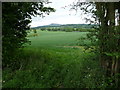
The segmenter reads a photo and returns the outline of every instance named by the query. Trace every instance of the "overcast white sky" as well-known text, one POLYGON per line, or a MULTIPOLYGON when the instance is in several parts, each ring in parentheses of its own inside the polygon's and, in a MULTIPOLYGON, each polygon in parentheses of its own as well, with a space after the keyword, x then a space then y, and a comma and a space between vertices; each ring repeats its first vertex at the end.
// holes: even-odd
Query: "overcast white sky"
POLYGON ((73 3, 75 0, 49 0, 49 1, 53 2, 47 6, 49 6, 52 7, 56 9, 56 12, 49 13, 51 14, 49 15, 45 15, 45 16, 44 18, 37 16, 39 17, 33 17, 32 19, 32 23, 30 24, 32 28, 33 27, 47 25, 52 23, 63 24, 84 24, 85 22, 84 17, 87 16, 83 14, 81 15, 82 12, 79 11, 76 15, 76 11, 74 10, 72 11, 71 12, 69 7, 64 9, 65 8, 61 8, 67 6, 73 3))

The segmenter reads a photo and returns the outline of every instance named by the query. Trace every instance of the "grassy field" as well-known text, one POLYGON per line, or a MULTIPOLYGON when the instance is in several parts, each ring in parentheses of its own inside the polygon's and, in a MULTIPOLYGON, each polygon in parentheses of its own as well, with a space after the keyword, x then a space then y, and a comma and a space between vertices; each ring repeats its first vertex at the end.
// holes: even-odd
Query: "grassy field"
MULTIPOLYGON (((31 42, 31 47, 49 47, 64 46, 76 46, 76 45, 78 38, 82 37, 86 37, 85 36, 87 32, 62 32, 56 31, 58 32, 50 31, 51 32, 47 31, 49 32, 45 31, 37 31, 37 36, 34 37, 34 36, 31 35, 35 35, 34 34, 33 32, 29 33, 29 35, 27 36, 33 36, 31 37, 27 38, 29 39, 33 42, 31 42)), ((88 44, 90 42, 88 40, 84 43, 88 44)))
MULTIPOLYGON (((3 73, 3 78, 4 82, 3 83, 3 87, 9 87, 28 88, 49 88, 53 87, 58 88, 89 88, 104 87, 104 81, 102 84, 103 78, 102 71, 100 67, 99 68, 98 60, 96 60, 97 55, 96 57, 95 53, 91 52, 90 51, 90 50, 85 51, 83 47, 84 46, 82 46, 77 47, 76 42, 77 44, 77 39, 81 37, 85 37, 86 33, 84 32, 51 32, 41 31, 37 31, 37 35, 34 37, 33 32, 29 33, 28 38, 31 42, 31 44, 24 48, 23 52, 21 54, 20 61, 21 65, 19 69, 13 72, 12 73, 11 69, 6 69, 3 73)), ((91 42, 87 40, 83 43, 90 44, 90 43, 91 42)), ((83 41, 81 41, 81 45, 82 45, 83 41)))

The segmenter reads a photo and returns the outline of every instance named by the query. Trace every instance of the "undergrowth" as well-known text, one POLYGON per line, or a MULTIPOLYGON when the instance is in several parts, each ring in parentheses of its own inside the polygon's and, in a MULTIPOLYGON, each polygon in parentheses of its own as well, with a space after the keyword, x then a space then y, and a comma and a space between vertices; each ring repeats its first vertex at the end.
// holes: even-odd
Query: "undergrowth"
POLYGON ((58 88, 93 88, 102 87, 105 86, 101 83, 104 79, 104 75, 99 65, 99 61, 97 60, 96 59, 96 55, 93 53, 87 52, 83 52, 82 49, 67 48, 51 49, 45 49, 29 48, 25 48, 22 54, 23 55, 18 58, 21 60, 20 64, 19 69, 13 71, 11 68, 5 68, 3 71, 3 88, 49 88, 53 87, 58 88))

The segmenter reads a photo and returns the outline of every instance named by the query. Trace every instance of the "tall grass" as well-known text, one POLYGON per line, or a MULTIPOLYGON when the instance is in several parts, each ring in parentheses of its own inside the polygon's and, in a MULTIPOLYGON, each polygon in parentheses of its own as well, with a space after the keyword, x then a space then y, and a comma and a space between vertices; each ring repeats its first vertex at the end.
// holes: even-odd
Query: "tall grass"
POLYGON ((102 77, 99 65, 94 59, 94 53, 90 53, 86 52, 83 53, 81 49, 68 49, 63 48, 63 49, 57 51, 50 49, 43 49, 37 50, 39 49, 32 49, 28 48, 24 50, 23 56, 21 59, 25 60, 21 63, 22 66, 20 70, 17 70, 13 72, 11 71, 7 71, 10 69, 7 69, 3 72, 4 76, 3 81, 4 79, 3 87, 7 87, 30 88, 47 88, 54 87, 61 88, 59 87, 66 88, 85 87, 98 87, 100 83, 100 78, 102 81, 102 77), (98 81, 99 79, 99 83, 98 81))
MULTIPOLYGON (((102 87, 104 86, 102 82, 103 82, 104 76, 103 78, 103 73, 100 67, 99 62, 96 58, 97 57, 94 52, 86 51, 81 46, 80 48, 60 47, 55 47, 58 46, 66 46, 71 45, 71 43, 74 43, 72 41, 76 40, 80 35, 84 37, 85 33, 76 33, 70 32, 72 33, 64 32, 38 32, 38 36, 34 37, 30 37, 28 38, 32 41, 32 45, 25 48, 24 49, 22 53, 21 51, 21 55, 19 58, 21 61, 20 66, 18 70, 13 71, 9 68, 6 68, 3 72, 3 87, 6 88, 49 88, 53 87, 58 88, 93 88, 102 87), (65 44, 67 43, 68 45, 65 44)), ((72 45, 76 45, 74 44, 76 43, 72 44, 72 45)))

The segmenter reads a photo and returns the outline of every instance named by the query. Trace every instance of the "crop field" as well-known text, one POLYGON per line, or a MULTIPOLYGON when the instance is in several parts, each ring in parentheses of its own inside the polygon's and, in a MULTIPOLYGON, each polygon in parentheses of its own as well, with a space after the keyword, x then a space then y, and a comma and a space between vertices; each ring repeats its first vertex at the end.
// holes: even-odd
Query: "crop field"
MULTIPOLYGON (((29 35, 30 37, 29 38, 31 41, 31 47, 49 47, 64 46, 76 46, 78 38, 83 37, 87 37, 85 35, 88 33, 84 32, 64 32, 56 31, 58 32, 52 31, 37 31, 37 35, 35 37, 33 32, 29 33, 28 37, 29 35)), ((91 42, 87 41, 89 40, 85 41, 86 44, 87 42, 87 44, 91 42)), ((81 43, 82 45, 82 42, 81 43)))
POLYGON ((37 33, 35 35, 32 31, 28 34, 28 38, 31 42, 31 45, 26 45, 22 53, 21 65, 19 70, 14 72, 10 72, 12 71, 8 69, 7 70, 3 72, 5 76, 2 78, 5 80, 3 84, 3 87, 9 87, 14 88, 12 87, 32 88, 49 88, 53 87, 58 88, 79 88, 84 87, 82 88, 86 88, 105 87, 100 85, 103 78, 102 76, 102 72, 98 63, 98 60, 96 60, 96 55, 90 50, 85 50, 83 45, 87 44, 89 45, 91 41, 87 40, 83 43, 83 41, 79 41, 80 44, 81 42, 81 46, 77 46, 77 42, 78 38, 82 37, 86 37, 87 32, 65 32, 39 31, 37 29, 37 33), (8 72, 10 73, 5 73, 8 72))

